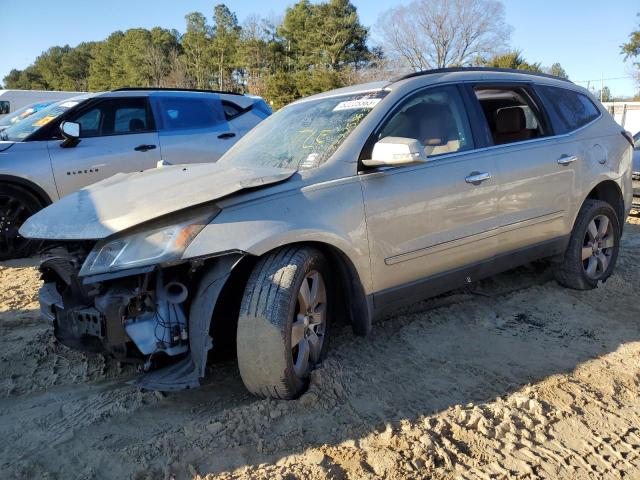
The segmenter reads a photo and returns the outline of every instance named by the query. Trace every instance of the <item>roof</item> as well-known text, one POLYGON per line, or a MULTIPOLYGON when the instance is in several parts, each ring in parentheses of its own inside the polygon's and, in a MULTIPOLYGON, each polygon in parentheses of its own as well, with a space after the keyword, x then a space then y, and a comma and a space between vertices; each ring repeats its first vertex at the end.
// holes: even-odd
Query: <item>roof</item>
POLYGON ((211 93, 231 95, 238 95, 242 96, 242 93, 227 91, 184 88, 155 87, 125 87, 112 90, 110 92, 133 91, 160 92, 168 91, 171 92, 188 92, 211 93))
POLYGON ((407 74, 392 80, 394 82, 421 76, 448 73, 463 73, 467 72, 484 73, 502 73, 524 75, 548 78, 561 81, 572 83, 570 80, 553 75, 527 70, 511 69, 492 67, 450 67, 448 68, 443 68, 420 71, 407 74))

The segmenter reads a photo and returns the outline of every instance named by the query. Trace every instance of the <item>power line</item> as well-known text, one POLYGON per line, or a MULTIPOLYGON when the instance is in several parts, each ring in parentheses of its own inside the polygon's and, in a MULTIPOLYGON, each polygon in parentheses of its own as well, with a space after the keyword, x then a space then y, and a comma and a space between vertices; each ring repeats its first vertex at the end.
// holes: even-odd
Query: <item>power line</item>
POLYGON ((582 83, 599 82, 602 80, 606 81, 613 80, 618 80, 622 79, 635 78, 634 75, 624 75, 626 76, 614 77, 604 78, 600 78, 585 80, 573 80, 574 83, 582 83))

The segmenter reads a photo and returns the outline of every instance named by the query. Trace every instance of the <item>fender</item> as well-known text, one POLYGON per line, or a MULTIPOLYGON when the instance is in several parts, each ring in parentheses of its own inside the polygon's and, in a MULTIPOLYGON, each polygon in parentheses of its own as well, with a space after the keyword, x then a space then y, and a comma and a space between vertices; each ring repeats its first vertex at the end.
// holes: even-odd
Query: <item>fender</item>
POLYGON ((52 197, 39 185, 33 181, 25 178, 11 175, 0 174, 0 184, 4 183, 16 185, 25 188, 35 194, 40 201, 43 207, 45 207, 53 203, 52 197))
POLYGON ((204 378, 208 352, 213 346, 209 331, 214 309, 221 291, 233 269, 242 258, 243 254, 231 254, 216 259, 205 271, 199 283, 189 314, 189 354, 182 360, 176 363, 151 372, 144 376, 131 382, 143 388, 165 391, 179 390, 187 388, 194 388, 200 386, 200 379, 204 378))
POLYGON ((314 242, 330 245, 347 257, 353 265, 365 294, 372 293, 369 252, 362 192, 358 179, 324 188, 304 189, 289 195, 263 199, 223 209, 217 217, 201 231, 184 252, 183 259, 204 257, 221 252, 241 251, 256 256, 260 256, 276 248, 293 243, 314 242))

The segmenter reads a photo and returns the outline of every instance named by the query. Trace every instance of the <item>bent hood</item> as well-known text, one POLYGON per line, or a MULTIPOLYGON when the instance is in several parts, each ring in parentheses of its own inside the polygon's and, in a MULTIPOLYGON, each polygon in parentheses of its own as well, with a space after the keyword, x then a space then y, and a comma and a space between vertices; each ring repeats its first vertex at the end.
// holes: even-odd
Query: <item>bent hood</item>
POLYGON ((213 201, 244 189, 264 186, 283 181, 291 177, 296 171, 269 167, 251 168, 247 167, 239 168, 216 163, 170 166, 133 173, 116 175, 65 197, 30 217, 20 229, 20 235, 29 238, 59 240, 76 240, 101 239, 158 217, 190 207, 213 201))

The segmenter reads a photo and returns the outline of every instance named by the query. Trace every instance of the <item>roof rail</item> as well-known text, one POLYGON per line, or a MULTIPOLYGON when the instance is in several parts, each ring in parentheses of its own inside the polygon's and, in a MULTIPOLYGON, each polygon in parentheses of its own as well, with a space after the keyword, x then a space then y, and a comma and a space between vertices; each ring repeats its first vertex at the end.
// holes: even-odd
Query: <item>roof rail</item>
POLYGON ((238 95, 242 96, 242 93, 228 91, 216 90, 211 90, 188 88, 181 88, 159 87, 124 87, 111 90, 112 92, 125 91, 186 91, 193 92, 210 93, 225 94, 234 95, 238 95))
POLYGON ((406 79, 425 75, 446 73, 463 72, 489 72, 512 73, 530 75, 554 79, 574 83, 569 80, 554 75, 526 70, 491 67, 448 67, 446 68, 440 68, 415 72, 393 79, 394 82, 406 79))

